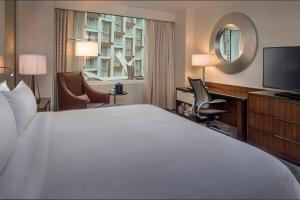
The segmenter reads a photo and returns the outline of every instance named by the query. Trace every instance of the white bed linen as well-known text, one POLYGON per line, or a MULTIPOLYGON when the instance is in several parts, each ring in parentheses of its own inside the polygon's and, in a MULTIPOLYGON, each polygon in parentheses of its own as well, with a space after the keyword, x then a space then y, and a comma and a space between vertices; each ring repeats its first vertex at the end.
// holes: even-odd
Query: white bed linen
POLYGON ((289 170, 282 163, 272 156, 256 148, 233 139, 158 108, 148 105, 128 106, 60 112, 56 113, 38 113, 24 132, 19 138, 17 147, 6 169, 0 177, 0 198, 107 198, 137 199, 146 198, 176 198, 180 199, 195 198, 266 198, 270 199, 279 198, 289 198, 294 199, 300 197, 299 184, 289 170))

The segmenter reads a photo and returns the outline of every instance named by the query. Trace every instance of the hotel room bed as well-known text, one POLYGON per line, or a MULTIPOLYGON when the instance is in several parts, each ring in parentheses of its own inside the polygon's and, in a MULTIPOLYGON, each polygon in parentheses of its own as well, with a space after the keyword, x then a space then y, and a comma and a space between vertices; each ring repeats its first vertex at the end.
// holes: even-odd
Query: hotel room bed
POLYGON ((116 198, 127 199, 157 198, 161 199, 214 198, 266 198, 270 199, 279 198, 300 198, 299 184, 288 168, 272 156, 256 148, 228 137, 156 107, 148 105, 133 105, 127 106, 45 113, 37 113, 25 130, 18 139, 18 144, 6 168, 0 176, 0 198, 77 198, 81 199, 96 198, 112 199, 116 198))

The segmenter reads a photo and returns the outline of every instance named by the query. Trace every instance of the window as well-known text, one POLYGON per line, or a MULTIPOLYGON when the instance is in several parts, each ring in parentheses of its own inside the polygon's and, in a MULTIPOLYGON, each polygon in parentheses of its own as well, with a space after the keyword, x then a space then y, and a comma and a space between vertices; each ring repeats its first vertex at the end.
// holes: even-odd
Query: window
POLYGON ((99 56, 95 58, 90 58, 92 57, 85 58, 85 71, 91 73, 96 74, 100 80, 117 80, 121 79, 126 80, 142 80, 144 76, 144 47, 146 23, 144 19, 118 16, 85 12, 85 27, 84 34, 86 39, 99 42, 99 56))

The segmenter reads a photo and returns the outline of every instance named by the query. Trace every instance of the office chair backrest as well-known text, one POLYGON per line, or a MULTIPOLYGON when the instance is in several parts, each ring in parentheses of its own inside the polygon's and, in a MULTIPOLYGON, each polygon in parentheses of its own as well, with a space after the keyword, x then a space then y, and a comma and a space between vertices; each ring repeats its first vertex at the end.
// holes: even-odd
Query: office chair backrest
MULTIPOLYGON (((190 84, 194 91, 195 97, 195 101, 194 103, 197 108, 201 103, 206 102, 210 102, 211 100, 211 98, 203 83, 201 79, 193 79, 189 77, 188 77, 190 84)), ((202 107, 203 108, 207 108, 209 107, 208 103, 206 106, 202 107)))

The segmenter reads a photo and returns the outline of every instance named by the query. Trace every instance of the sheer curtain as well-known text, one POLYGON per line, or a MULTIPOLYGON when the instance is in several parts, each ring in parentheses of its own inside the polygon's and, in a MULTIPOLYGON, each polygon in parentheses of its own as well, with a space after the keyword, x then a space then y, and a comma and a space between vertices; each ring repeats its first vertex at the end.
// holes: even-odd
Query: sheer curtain
POLYGON ((147 20, 146 50, 146 57, 145 92, 145 99, 146 103, 152 104, 164 108, 169 109, 173 109, 175 104, 174 62, 174 23, 170 22, 166 22, 153 20, 147 20))

